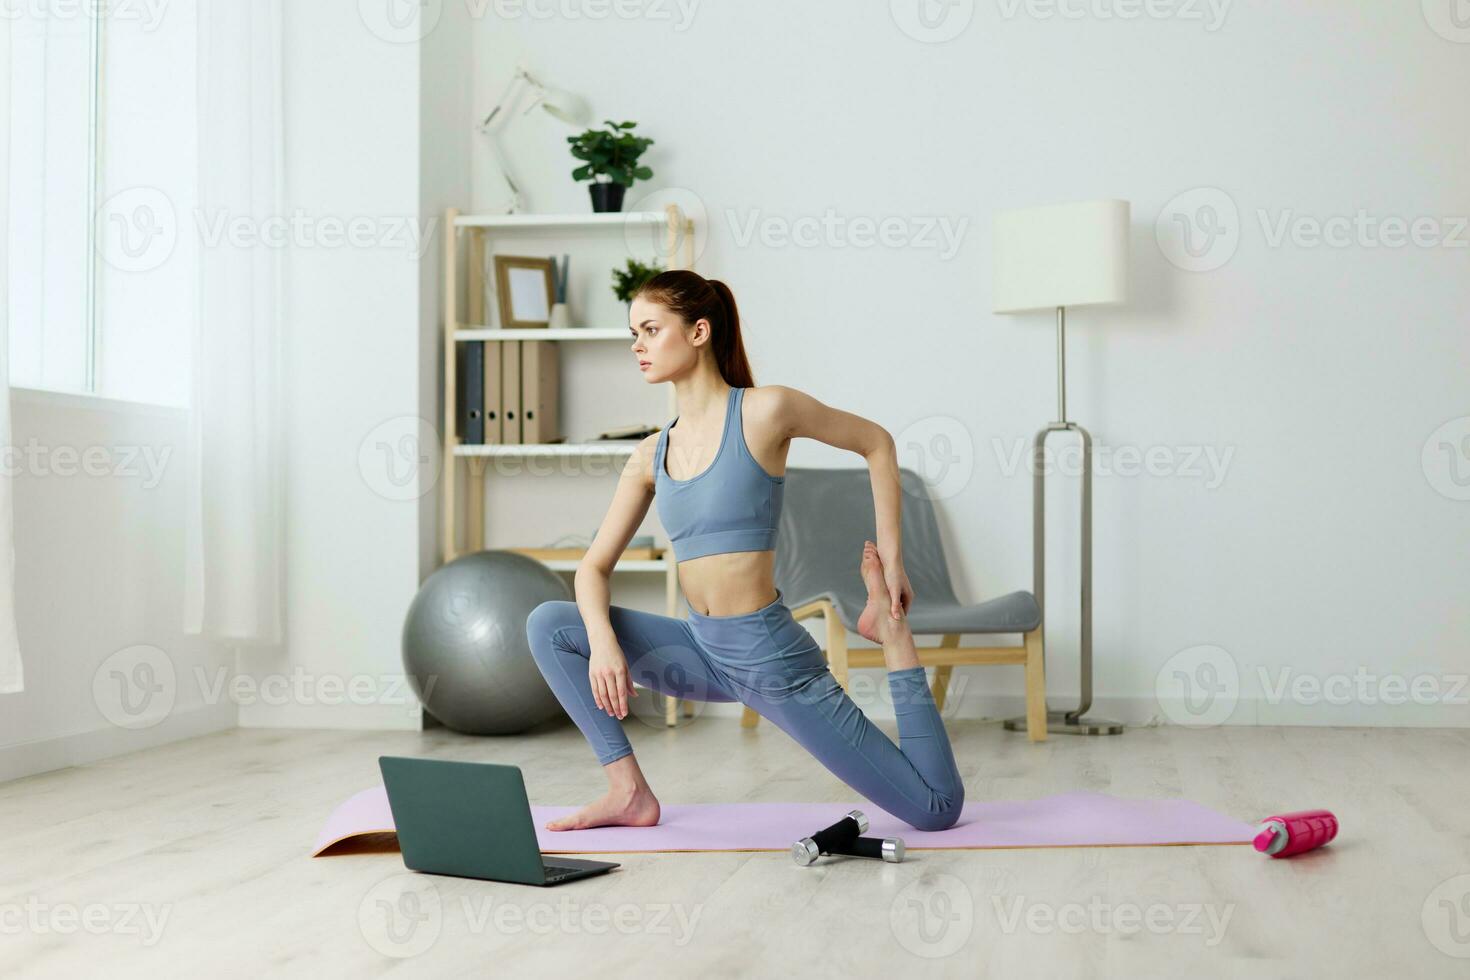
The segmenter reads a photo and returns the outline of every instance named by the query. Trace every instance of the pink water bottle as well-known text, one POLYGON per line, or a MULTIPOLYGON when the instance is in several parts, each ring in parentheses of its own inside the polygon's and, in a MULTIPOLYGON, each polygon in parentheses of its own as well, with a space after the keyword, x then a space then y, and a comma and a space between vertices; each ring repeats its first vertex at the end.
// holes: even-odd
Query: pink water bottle
POLYGON ((1258 832, 1253 841, 1256 850, 1268 854, 1274 858, 1281 858, 1317 848, 1329 842, 1337 835, 1338 821, 1330 811, 1323 809, 1314 809, 1293 812, 1266 817, 1256 827, 1258 832))

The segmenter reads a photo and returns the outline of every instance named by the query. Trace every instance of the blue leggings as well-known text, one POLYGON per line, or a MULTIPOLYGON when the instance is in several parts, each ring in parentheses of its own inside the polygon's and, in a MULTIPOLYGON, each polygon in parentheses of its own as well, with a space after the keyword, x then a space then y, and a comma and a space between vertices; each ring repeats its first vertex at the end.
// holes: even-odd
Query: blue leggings
MULTIPOLYGON (((899 735, 898 746, 868 719, 836 681, 817 642, 793 617, 778 589, 777 599, 757 611, 729 616, 707 616, 691 610, 688 620, 611 605, 610 621, 635 683, 676 698, 708 702, 741 702, 768 719, 809 750, 828 769, 871 802, 919 830, 944 830, 959 820, 965 792, 947 734, 921 666, 888 672, 899 735)), ((527 635, 538 666, 563 706, 592 746, 604 766, 633 752, 621 722, 597 707, 589 684, 589 636, 575 601, 553 600, 537 605, 527 621, 527 635)))

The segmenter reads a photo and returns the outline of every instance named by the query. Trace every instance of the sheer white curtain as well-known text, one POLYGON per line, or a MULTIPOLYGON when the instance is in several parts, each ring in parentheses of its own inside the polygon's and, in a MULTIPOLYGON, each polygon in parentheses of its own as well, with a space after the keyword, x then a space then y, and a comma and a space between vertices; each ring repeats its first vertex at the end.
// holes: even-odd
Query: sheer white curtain
MULTIPOLYGON (((281 247, 260 243, 260 234, 200 243, 189 440, 185 631, 246 644, 276 645, 282 638, 284 569, 283 458, 280 387, 281 247)), ((281 0, 200 0, 198 7, 199 219, 207 228, 244 218, 259 232, 265 220, 281 215, 281 0)))
MULTIPOLYGON (((0 471, 0 694, 23 691, 23 671, 15 614, 15 562, 12 496, 13 478, 11 454, 7 453, 0 471)), ((0 243, 9 243, 9 220, 10 155, 11 53, 10 17, 0 19, 0 243)), ((8 263, 0 260, 0 446, 8 448, 12 445, 9 374, 9 300, 8 263)))

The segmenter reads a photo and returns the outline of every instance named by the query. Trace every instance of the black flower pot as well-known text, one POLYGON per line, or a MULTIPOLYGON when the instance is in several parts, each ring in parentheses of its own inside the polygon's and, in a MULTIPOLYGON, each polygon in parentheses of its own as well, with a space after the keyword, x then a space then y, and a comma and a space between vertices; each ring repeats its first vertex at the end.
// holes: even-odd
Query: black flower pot
POLYGON ((622 184, 614 182, 594 182, 588 186, 594 212, 617 212, 621 211, 625 188, 622 184))

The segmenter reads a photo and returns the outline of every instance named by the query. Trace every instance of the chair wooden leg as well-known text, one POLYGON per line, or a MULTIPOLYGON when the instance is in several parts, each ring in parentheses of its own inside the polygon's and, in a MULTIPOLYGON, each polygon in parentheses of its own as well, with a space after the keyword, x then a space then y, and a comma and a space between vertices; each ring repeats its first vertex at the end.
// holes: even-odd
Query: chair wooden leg
POLYGON ((1026 710, 1028 739, 1033 742, 1047 739, 1047 719, 1045 693, 1044 651, 1041 627, 1025 633, 1025 645, 1027 653, 1026 670, 1026 710))
MULTIPOLYGON (((953 665, 940 665, 935 668, 935 675, 931 687, 937 710, 942 713, 953 670, 953 665)), ((960 634, 945 634, 937 647, 942 648, 957 648, 960 638, 960 634)))
POLYGON ((677 723, 678 700, 676 697, 665 695, 665 721, 667 727, 675 727, 677 723))
POLYGON ((746 728, 752 728, 757 726, 761 716, 753 708, 746 706, 743 711, 741 719, 741 727, 746 728))

